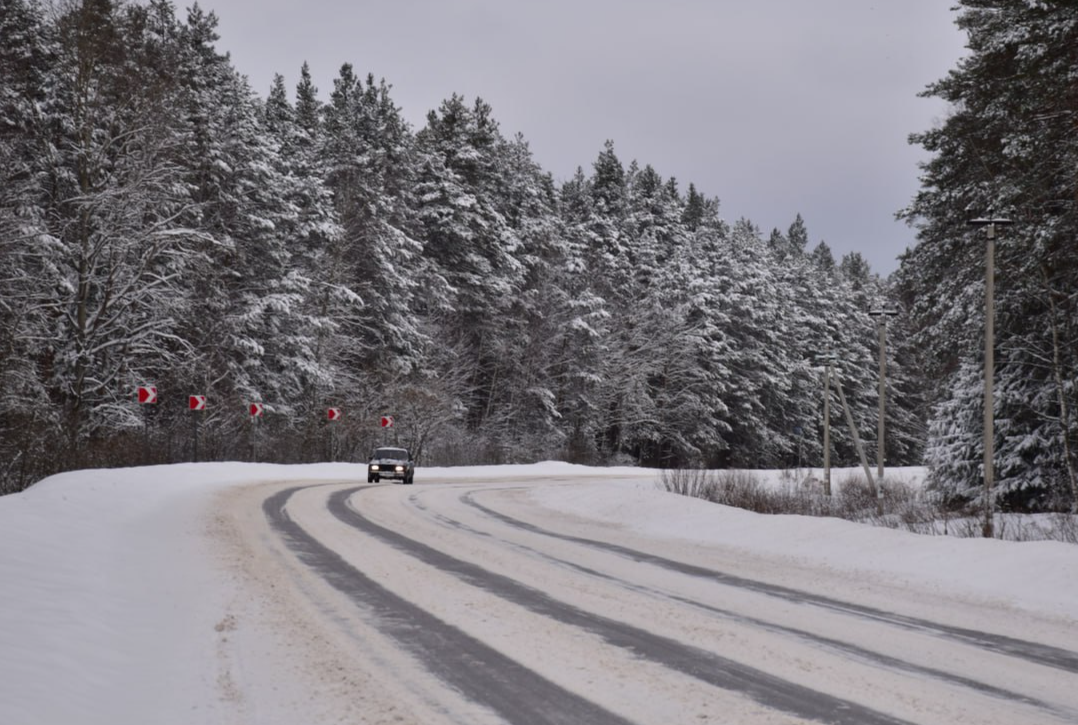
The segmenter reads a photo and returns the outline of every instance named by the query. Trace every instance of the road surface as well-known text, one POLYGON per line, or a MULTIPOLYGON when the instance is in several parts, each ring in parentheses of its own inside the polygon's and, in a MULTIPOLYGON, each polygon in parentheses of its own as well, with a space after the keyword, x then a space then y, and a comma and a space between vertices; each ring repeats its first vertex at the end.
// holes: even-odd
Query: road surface
POLYGON ((424 481, 413 486, 293 483, 243 487, 222 494, 212 528, 223 557, 247 594, 221 622, 219 687, 234 700, 237 721, 257 721, 263 691, 287 689, 291 698, 307 698, 310 722, 491 724, 810 723, 889 725, 905 723, 1060 724, 1078 722, 1078 633, 1065 623, 985 602, 960 600, 915 584, 900 587, 746 551, 658 538, 544 509, 529 494, 536 487, 575 484, 574 480, 508 479, 497 481, 424 481), (245 681, 243 661, 261 648, 267 658, 287 653, 290 684, 245 681), (256 621, 251 631, 271 632, 272 643, 235 632, 237 618, 256 621))

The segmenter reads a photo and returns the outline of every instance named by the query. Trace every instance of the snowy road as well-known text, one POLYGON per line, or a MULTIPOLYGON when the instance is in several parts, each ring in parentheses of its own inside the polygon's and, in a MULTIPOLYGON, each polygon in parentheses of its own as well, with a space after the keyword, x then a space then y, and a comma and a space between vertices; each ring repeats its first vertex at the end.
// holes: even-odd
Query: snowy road
MULTIPOLYGON (((297 689, 316 682, 323 714, 364 723, 862 723, 1072 723, 1078 720, 1078 632, 1064 619, 1023 611, 926 585, 867 578, 785 557, 660 536, 566 514, 537 504, 552 486, 579 485, 579 480, 508 478, 482 482, 425 479, 421 485, 290 484, 236 488, 220 497, 218 537, 233 569, 248 585, 236 612, 276 631, 295 671, 297 689)), ((258 681, 258 667, 243 675, 244 639, 221 642, 223 685, 234 689, 236 722, 257 721, 260 696, 277 685, 258 681)))
POLYGON ((0 720, 3 725, 309 725, 682 724, 806 723, 1026 724, 1078 722, 1078 557, 1072 544, 920 536, 833 519, 759 515, 664 492, 652 472, 631 468, 592 468, 561 463, 424 469, 414 485, 365 485, 364 465, 337 463, 286 466, 232 462, 69 472, 0 499, 0 720))

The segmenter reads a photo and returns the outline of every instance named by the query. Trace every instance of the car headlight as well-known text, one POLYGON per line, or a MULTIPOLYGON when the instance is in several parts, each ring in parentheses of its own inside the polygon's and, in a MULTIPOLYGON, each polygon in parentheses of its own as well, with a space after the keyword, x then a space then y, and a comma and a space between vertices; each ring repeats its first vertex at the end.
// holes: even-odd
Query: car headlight
POLYGON ((400 465, 396 465, 395 470, 398 472, 403 472, 404 470, 404 466, 400 465))
POLYGON ((370 470, 374 471, 378 471, 379 469, 379 465, 377 464, 373 464, 370 466, 370 470))

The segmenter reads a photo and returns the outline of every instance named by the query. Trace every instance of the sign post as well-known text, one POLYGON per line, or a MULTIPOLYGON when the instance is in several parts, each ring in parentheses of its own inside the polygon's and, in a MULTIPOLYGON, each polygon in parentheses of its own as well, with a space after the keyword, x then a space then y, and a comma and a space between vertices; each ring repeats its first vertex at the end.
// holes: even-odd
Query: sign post
MULTIPOLYGON (((337 430, 337 426, 332 426, 326 442, 328 448, 326 458, 331 461, 334 460, 336 451, 337 430)), ((327 419, 330 423, 334 423, 340 421, 342 417, 342 410, 338 407, 330 407, 327 411, 327 419)))
POLYGON ((198 463, 199 457, 199 426, 201 417, 198 413, 205 410, 206 404, 206 395, 189 395, 189 410, 195 413, 193 417, 192 429, 193 443, 193 461, 198 463))
POLYGON ((795 425, 793 429, 794 434, 798 436, 798 453, 797 474, 799 480, 801 477, 803 442, 803 427, 799 425, 795 425))
POLYGON ((264 413, 264 407, 262 403, 258 402, 251 402, 248 407, 248 411, 251 419, 251 458, 252 462, 257 462, 257 423, 264 413))
MULTIPOLYGON (((150 424, 152 420, 152 415, 153 407, 143 407, 144 414, 143 419, 144 424, 142 433, 143 455, 143 464, 147 466, 150 462, 150 424)), ((157 403, 157 390, 155 386, 137 386, 137 400, 140 406, 153 405, 157 403)))

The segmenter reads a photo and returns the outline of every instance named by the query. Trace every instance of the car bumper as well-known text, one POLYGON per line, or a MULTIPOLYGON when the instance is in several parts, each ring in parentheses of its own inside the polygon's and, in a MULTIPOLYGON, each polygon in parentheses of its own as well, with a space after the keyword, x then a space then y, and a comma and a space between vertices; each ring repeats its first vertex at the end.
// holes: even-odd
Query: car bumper
POLYGON ((374 470, 368 469, 368 476, 381 478, 400 479, 404 479, 407 475, 407 471, 385 470, 374 470))

